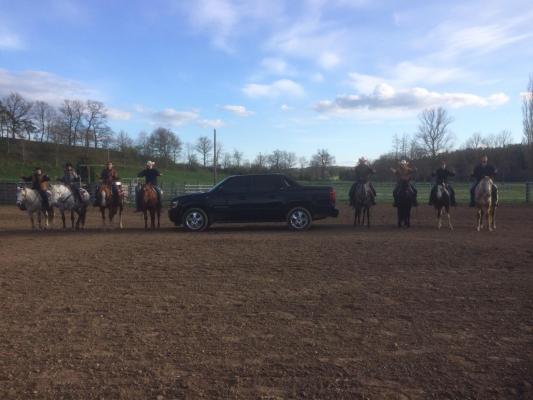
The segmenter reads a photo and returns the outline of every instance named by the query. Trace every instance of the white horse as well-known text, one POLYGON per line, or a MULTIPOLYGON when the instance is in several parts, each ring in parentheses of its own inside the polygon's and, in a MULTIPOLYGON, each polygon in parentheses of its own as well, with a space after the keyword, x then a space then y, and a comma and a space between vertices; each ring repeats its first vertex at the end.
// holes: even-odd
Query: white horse
POLYGON ((483 226, 483 217, 486 217, 486 227, 491 231, 496 230, 495 215, 495 203, 493 197, 493 190, 494 183, 490 177, 485 176, 478 184, 475 189, 475 202, 477 210, 477 231, 480 231, 483 226))
POLYGON ((24 187, 17 187, 17 197, 16 204, 21 210, 25 210, 27 211, 31 221, 32 229, 35 230, 34 213, 37 213, 38 225, 39 229, 43 229, 42 223, 42 219, 44 216, 44 229, 47 229, 49 225, 53 220, 53 212, 51 208, 48 210, 43 210, 42 205, 42 200, 39 193, 36 190, 24 187))
POLYGON ((64 184, 58 184, 56 185, 51 185, 50 195, 49 200, 51 207, 57 207, 60 211, 63 225, 63 229, 66 229, 65 215, 65 211, 70 211, 71 215, 71 227, 80 230, 80 223, 82 229, 84 228, 87 209, 90 202, 90 194, 84 189, 80 189, 81 204, 77 199, 70 188, 64 184), (74 213, 78 214, 77 215, 76 223, 74 225, 74 213))

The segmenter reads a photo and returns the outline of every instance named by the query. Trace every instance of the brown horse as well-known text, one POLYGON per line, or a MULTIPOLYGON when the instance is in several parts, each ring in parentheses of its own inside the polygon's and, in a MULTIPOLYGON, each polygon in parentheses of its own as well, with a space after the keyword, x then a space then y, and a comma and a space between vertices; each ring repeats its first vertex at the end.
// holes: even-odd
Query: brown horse
POLYGON ((146 183, 141 186, 140 191, 140 208, 144 214, 145 230, 149 229, 148 228, 148 212, 150 213, 151 229, 155 229, 155 217, 157 214, 157 228, 160 229, 160 222, 161 206, 158 201, 158 198, 156 190, 152 184, 146 183))
POLYGON ((113 199, 113 194, 111 186, 108 184, 102 183, 99 187, 97 191, 96 196, 100 210, 102 218, 102 228, 105 229, 106 227, 106 221, 105 210, 108 209, 109 226, 112 230, 114 217, 118 211, 119 219, 119 226, 121 230, 123 227, 123 221, 122 216, 124 201, 121 188, 120 182, 116 182, 117 188, 119 195, 119 199, 113 199))

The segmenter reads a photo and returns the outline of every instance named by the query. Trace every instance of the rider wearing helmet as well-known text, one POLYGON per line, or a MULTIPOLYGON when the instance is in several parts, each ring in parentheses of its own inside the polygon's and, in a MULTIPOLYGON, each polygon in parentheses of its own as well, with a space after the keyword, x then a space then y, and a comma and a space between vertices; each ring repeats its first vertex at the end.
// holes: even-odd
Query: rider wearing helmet
MULTIPOLYGON (((145 177, 145 184, 151 184, 154 188, 156 192, 158 204, 161 205, 161 191, 157 183, 158 177, 162 175, 158 170, 154 168, 155 162, 151 161, 147 161, 145 169, 138 173, 137 177, 145 177)), ((139 189, 136 194, 136 212, 140 211, 141 196, 141 192, 139 189)))
POLYGON ((79 177, 75 170, 74 170, 73 166, 69 161, 65 165, 63 178, 58 179, 70 188, 75 200, 81 202, 81 198, 79 190, 80 190, 79 181, 79 177))
MULTIPOLYGON (((485 176, 490 177, 494 181, 495 178, 498 172, 496 168, 492 165, 488 164, 488 159, 487 155, 483 155, 480 160, 480 164, 475 167, 471 177, 475 178, 475 182, 470 189, 470 207, 475 207, 475 189, 478 184, 485 176)), ((493 184, 493 188, 492 197, 495 205, 498 205, 497 185, 493 184)))
POLYGON ((355 176, 356 184, 360 184, 364 185, 368 184, 374 196, 372 200, 373 204, 376 205, 375 198, 377 194, 372 184, 369 180, 370 175, 377 173, 369 164, 367 159, 364 156, 359 158, 358 164, 355 168, 355 176))
POLYGON ((413 177, 413 175, 417 170, 416 166, 412 166, 405 160, 401 160, 399 163, 397 168, 391 168, 391 170, 398 180, 393 192, 394 202, 394 207, 398 207, 397 196, 402 184, 408 184, 410 189, 414 195, 414 206, 418 206, 417 197, 417 190, 411 181, 413 177))
POLYGON ((429 205, 433 205, 434 203, 438 185, 444 185, 448 191, 450 196, 450 204, 455 207, 456 206, 455 193, 454 189, 452 187, 448 182, 448 177, 454 177, 455 173, 447 168, 446 160, 442 160, 441 167, 436 170, 432 173, 432 176, 436 177, 436 181, 434 186, 433 186, 430 194, 429 205))
POLYGON ((44 174, 40 167, 35 167, 32 176, 21 176, 22 180, 26 182, 31 182, 31 188, 39 193, 41 200, 42 208, 46 210, 50 208, 48 200, 47 189, 48 191, 48 183, 50 180, 48 176, 44 174))
MULTIPOLYGON (((113 199, 113 203, 118 206, 119 200, 119 196, 118 189, 116 183, 119 179, 118 173, 114 167, 112 161, 107 161, 106 166, 102 171, 100 175, 101 182, 104 184, 108 184, 111 187, 113 199)), ((99 205, 98 200, 99 199, 95 199, 95 206, 99 205)))

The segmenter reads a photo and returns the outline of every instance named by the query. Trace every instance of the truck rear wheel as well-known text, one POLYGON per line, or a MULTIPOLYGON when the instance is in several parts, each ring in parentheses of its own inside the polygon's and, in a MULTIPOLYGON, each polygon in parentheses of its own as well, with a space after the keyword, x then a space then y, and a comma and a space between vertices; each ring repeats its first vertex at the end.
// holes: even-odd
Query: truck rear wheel
POLYGON ((310 212, 306 208, 302 207, 296 207, 291 209, 287 215, 287 221, 289 228, 295 231, 303 231, 309 229, 312 223, 312 218, 310 212))

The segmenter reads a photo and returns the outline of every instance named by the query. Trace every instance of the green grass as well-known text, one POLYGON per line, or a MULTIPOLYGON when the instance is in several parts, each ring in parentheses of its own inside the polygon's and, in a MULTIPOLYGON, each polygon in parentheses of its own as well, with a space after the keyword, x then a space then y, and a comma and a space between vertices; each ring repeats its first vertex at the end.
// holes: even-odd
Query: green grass
MULTIPOLYGON (((499 193, 499 200, 504 203, 525 202, 526 198, 526 183, 505 183, 497 182, 499 193)), ((314 185, 331 186, 335 188, 338 201, 344 202, 348 202, 348 195, 352 182, 346 181, 308 181, 300 183, 307 185, 314 185)), ((377 203, 392 202, 392 194, 395 184, 394 182, 372 182, 377 192, 377 203)), ((456 193, 456 198, 459 203, 467 203, 469 200, 470 183, 460 182, 456 183, 452 183, 456 193)), ((431 184, 426 182, 416 183, 418 194, 419 203, 424 204, 429 198, 431 184)))

